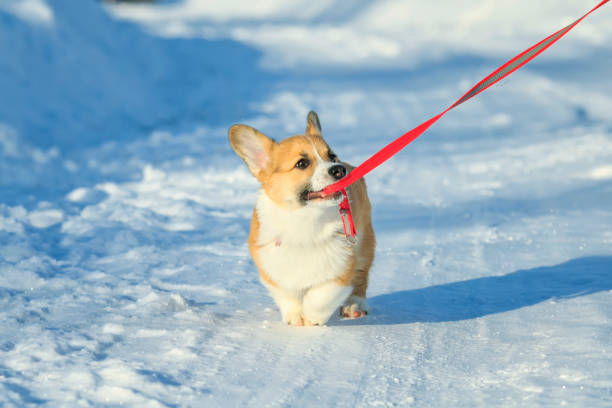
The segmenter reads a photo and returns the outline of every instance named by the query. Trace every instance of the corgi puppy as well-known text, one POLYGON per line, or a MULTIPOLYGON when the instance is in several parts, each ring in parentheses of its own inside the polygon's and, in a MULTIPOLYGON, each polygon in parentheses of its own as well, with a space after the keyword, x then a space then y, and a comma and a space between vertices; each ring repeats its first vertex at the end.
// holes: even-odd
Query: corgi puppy
POLYGON ((248 242, 251 255, 259 271, 259 276, 280 309, 283 321, 292 326, 324 325, 337 309, 342 317, 357 318, 366 315, 369 310, 366 295, 369 273, 375 250, 375 237, 371 221, 371 207, 363 178, 346 189, 358 235, 356 242, 349 242, 345 236, 338 206, 343 199, 341 192, 325 197, 321 193, 322 189, 344 177, 353 167, 340 161, 321 135, 321 127, 317 114, 311 110, 307 118, 307 128, 304 134, 292 136, 280 142, 276 142, 255 129, 245 125, 234 125, 229 130, 229 141, 236 154, 243 159, 251 172, 262 185, 253 212, 248 242))

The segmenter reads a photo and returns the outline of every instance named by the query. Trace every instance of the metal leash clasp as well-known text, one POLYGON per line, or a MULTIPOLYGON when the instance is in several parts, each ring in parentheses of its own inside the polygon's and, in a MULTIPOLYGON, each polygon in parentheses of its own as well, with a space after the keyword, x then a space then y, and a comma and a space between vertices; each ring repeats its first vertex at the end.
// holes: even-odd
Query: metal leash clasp
POLYGON ((340 214, 343 224, 344 232, 347 239, 351 244, 355 245, 357 242, 357 232, 353 220, 347 193, 345 189, 342 189, 341 191, 344 198, 343 199, 339 206, 339 210, 340 214))

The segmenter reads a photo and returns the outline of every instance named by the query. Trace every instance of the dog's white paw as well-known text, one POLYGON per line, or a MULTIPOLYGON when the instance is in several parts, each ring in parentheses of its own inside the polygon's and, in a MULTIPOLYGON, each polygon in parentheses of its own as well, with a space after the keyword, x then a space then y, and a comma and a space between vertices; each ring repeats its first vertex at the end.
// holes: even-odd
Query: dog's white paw
POLYGON ((283 321, 287 324, 291 326, 304 326, 305 324, 304 318, 302 316, 300 312, 296 312, 298 313, 291 313, 284 316, 283 317, 283 321))
POLYGON ((307 326, 323 326, 328 321, 324 320, 326 321, 320 320, 322 319, 316 320, 317 319, 312 320, 305 318, 304 319, 304 325, 307 326))
POLYGON ((353 319, 362 317, 368 314, 370 310, 368 303, 366 298, 361 297, 352 295, 345 301, 344 305, 340 307, 340 315, 341 317, 353 319))

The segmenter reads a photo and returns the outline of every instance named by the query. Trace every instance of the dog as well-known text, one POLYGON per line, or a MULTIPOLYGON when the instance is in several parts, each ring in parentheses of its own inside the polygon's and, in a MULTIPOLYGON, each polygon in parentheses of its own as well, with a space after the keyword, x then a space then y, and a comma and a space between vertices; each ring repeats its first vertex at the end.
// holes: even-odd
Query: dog
POLYGON ((229 141, 236 154, 244 160, 253 176, 262 184, 253 212, 248 242, 250 253, 259 271, 260 279, 280 309, 283 321, 292 326, 305 326, 324 325, 338 309, 342 317, 355 318, 364 316, 370 312, 366 296, 370 269, 373 262, 376 243, 371 218, 371 206, 367 193, 365 181, 361 179, 346 188, 355 225, 358 233, 356 242, 350 242, 345 235, 338 207, 343 197, 340 192, 327 196, 321 194, 322 189, 344 177, 354 167, 340 161, 321 135, 321 125, 316 113, 312 110, 307 117, 306 132, 277 142, 249 126, 238 124, 229 129, 229 141))

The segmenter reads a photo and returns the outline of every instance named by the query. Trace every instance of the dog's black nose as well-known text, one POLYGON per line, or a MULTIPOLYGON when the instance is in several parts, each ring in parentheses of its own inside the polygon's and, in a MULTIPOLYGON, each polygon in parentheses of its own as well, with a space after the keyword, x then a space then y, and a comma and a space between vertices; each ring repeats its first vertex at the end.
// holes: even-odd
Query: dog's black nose
POLYGON ((345 176, 347 172, 345 167, 344 166, 340 164, 336 164, 329 168, 329 173, 334 179, 339 180, 345 176))

